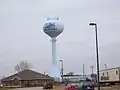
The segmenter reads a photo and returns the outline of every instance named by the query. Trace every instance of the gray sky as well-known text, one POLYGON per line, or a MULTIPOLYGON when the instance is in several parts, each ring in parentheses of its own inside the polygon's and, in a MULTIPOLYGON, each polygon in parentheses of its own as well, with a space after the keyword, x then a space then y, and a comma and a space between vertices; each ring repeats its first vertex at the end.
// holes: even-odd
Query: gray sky
MULTIPOLYGON (((44 24, 45 18, 51 15, 58 16, 60 17, 61 21, 64 25, 64 31, 59 37, 57 43, 57 60, 62 59, 64 60, 64 68, 65 72, 72 71, 78 73, 82 73, 82 64, 85 63, 85 70, 87 74, 91 72, 90 66, 92 65, 96 66, 95 51, 95 47, 94 28, 89 26, 88 27, 89 22, 97 22, 98 24, 99 35, 100 57, 100 68, 104 70, 104 64, 108 64, 108 67, 115 67, 120 66, 119 60, 120 58, 120 35, 119 37, 120 31, 120 0, 0 0, 0 65, 0 76, 5 76, 15 72, 13 66, 23 60, 26 60, 33 64, 35 70, 43 73, 44 71, 49 72, 51 65, 51 45, 50 38, 44 34, 42 28, 44 24)), ((60 69, 60 64, 58 60, 58 66, 60 69)))

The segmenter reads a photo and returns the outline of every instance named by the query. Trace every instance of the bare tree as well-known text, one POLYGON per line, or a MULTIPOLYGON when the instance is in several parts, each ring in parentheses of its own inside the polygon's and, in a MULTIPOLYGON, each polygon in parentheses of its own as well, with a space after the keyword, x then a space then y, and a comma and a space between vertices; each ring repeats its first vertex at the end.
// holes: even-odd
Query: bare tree
POLYGON ((22 61, 14 67, 15 71, 18 72, 23 71, 29 69, 33 68, 32 67, 32 65, 26 61, 22 61))
POLYGON ((21 71, 20 66, 18 63, 14 68, 16 72, 20 72, 21 71))

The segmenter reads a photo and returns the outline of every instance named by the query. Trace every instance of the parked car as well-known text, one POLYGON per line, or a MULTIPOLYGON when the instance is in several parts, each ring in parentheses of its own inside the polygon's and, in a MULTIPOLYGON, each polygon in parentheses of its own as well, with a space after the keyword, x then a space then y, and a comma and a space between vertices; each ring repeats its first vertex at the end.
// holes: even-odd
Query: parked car
POLYGON ((76 83, 67 83, 65 87, 65 90, 77 90, 76 85, 76 83))
POLYGON ((0 84, 0 88, 4 87, 4 85, 2 84, 0 84))
POLYGON ((93 82, 87 81, 82 82, 84 81, 76 83, 69 83, 65 86, 65 90, 94 90, 94 85, 91 83, 93 82))
POLYGON ((90 81, 85 81, 84 83, 83 81, 82 90, 94 90, 94 86, 92 82, 90 81))
POLYGON ((43 89, 53 89, 53 85, 50 81, 50 83, 45 83, 43 87, 43 89))

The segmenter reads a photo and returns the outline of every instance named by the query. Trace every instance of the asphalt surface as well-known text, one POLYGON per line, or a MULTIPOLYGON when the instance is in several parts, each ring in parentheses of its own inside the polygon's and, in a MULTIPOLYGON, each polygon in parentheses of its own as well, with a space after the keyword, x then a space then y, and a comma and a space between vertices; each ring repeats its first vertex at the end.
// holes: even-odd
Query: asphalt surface
MULTIPOLYGON (((43 90, 42 87, 33 87, 29 88, 22 88, 12 89, 15 90, 43 90)), ((10 90, 12 90, 11 88, 10 90)))
MULTIPOLYGON (((23 88, 11 89, 9 90, 43 90, 43 88, 41 87, 31 87, 29 88, 23 88)), ((60 86, 55 86, 54 89, 51 89, 52 90, 64 90, 64 85, 58 85, 60 86)), ((49 90, 50 90, 50 89, 49 89, 49 90)))

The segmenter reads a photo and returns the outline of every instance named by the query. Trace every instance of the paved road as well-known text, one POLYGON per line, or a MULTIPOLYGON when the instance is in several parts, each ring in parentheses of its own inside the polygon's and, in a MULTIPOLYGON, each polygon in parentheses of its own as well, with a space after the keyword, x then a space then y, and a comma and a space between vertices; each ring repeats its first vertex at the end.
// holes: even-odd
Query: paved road
MULTIPOLYGON (((22 88, 12 89, 15 90, 43 90, 42 87, 33 87, 29 88, 22 88)), ((54 89, 50 89, 53 90, 64 90, 64 86, 62 85, 58 86, 55 86, 54 89)), ((10 90, 12 90, 11 88, 10 90)))
MULTIPOLYGON (((15 90, 44 90, 40 87, 33 87, 29 88, 22 88, 12 89, 15 90)), ((10 88, 10 90, 11 90, 11 89, 10 88)))

